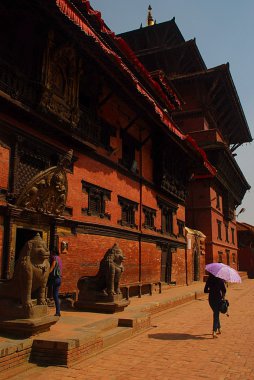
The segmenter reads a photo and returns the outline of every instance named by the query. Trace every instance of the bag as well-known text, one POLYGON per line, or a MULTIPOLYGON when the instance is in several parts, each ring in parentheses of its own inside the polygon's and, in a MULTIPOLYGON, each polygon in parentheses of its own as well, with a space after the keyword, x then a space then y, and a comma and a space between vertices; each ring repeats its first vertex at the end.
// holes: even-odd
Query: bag
POLYGON ((224 314, 226 314, 228 310, 229 303, 228 300, 224 299, 222 299, 219 304, 219 311, 224 314))
POLYGON ((56 263, 53 270, 49 275, 49 280, 53 280, 57 278, 61 278, 61 271, 58 261, 57 257, 56 259, 56 263))

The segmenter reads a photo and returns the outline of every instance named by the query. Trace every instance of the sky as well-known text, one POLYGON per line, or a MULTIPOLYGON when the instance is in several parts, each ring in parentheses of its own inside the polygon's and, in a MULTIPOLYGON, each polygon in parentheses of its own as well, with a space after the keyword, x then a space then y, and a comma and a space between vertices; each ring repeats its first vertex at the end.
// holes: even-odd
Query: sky
MULTIPOLYGON (((185 40, 196 38, 196 42, 207 68, 211 68, 229 62, 231 74, 236 88, 253 138, 254 138, 254 47, 253 39, 254 33, 254 0, 248 0, 147 0, 90 0, 91 7, 100 11, 105 22, 116 34, 139 28, 141 24, 146 27, 147 8, 151 4, 153 18, 159 23, 170 20, 175 16, 175 21, 185 40)), ((236 210, 237 215, 242 208, 246 210, 237 216, 237 220, 254 225, 254 142, 244 144, 233 153, 237 153, 236 160, 251 187, 246 193, 241 205, 236 210)))

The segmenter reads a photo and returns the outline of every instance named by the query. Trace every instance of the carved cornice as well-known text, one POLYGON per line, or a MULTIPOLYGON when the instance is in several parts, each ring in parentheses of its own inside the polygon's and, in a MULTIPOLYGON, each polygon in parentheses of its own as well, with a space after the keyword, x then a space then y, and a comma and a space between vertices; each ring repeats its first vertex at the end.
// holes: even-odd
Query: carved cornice
MULTIPOLYGON (((110 226, 96 224, 80 223, 76 221, 72 223, 74 223, 76 227, 76 233, 86 234, 97 235, 112 237, 119 239, 120 236, 123 239, 137 241, 147 242, 155 244, 169 244, 176 247, 183 248, 186 246, 186 242, 182 240, 180 241, 172 236, 167 235, 167 236, 147 234, 133 229, 133 230, 122 229, 110 226)), ((69 224, 73 222, 72 221, 65 222, 69 224)))

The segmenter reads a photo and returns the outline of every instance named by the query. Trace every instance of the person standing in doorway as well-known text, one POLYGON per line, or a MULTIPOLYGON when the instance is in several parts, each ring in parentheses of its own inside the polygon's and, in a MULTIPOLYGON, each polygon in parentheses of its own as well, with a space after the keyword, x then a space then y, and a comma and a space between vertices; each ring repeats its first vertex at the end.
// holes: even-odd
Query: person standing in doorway
POLYGON ((52 288, 53 298, 55 303, 56 311, 55 316, 61 316, 60 308, 59 295, 59 290, 61 285, 62 271, 62 261, 60 257, 59 256, 59 252, 57 248, 55 248, 51 251, 50 260, 50 267, 49 280, 49 284, 52 288))
POLYGON ((209 293, 208 301, 210 306, 213 311, 213 338, 217 338, 217 334, 221 334, 221 330, 219 305, 221 301, 221 300, 225 298, 226 290, 225 284, 224 280, 221 279, 211 274, 209 274, 204 290, 205 293, 209 293))

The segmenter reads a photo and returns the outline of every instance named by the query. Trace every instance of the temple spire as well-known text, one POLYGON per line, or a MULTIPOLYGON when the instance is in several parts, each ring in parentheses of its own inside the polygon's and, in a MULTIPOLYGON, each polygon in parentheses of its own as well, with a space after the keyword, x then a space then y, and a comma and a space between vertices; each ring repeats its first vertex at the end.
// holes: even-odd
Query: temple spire
POLYGON ((147 26, 151 26, 155 24, 151 11, 152 11, 152 8, 150 4, 148 8, 147 22, 147 26))

